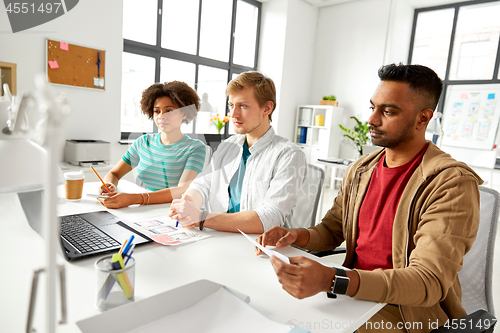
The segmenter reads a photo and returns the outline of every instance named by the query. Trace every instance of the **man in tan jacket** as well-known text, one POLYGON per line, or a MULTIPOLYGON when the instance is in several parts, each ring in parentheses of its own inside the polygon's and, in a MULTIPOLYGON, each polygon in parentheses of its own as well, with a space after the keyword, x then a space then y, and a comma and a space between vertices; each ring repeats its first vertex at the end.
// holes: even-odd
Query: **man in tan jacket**
POLYGON ((257 239, 260 244, 281 247, 292 244, 314 251, 334 249, 345 241, 347 250, 344 266, 352 269, 347 271, 327 267, 303 257, 290 258, 290 265, 271 257, 272 263, 283 289, 296 298, 305 298, 324 291, 388 304, 358 331, 363 332, 428 332, 450 320, 467 315, 461 304, 461 290, 457 273, 462 267, 463 257, 470 249, 476 236, 479 220, 479 185, 483 182, 466 164, 456 161, 433 144, 425 140, 425 129, 431 119, 442 90, 442 82, 432 70, 424 66, 391 64, 379 69, 380 83, 370 102, 373 111, 368 122, 373 143, 384 148, 361 158, 349 167, 340 190, 332 206, 319 225, 308 229, 287 229, 279 227, 272 228, 257 239))

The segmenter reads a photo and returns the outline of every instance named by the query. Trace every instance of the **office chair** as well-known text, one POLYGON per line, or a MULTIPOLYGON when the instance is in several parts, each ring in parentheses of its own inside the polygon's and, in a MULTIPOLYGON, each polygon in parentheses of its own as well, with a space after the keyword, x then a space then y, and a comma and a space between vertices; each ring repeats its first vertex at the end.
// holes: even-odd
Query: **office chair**
POLYGON ((312 164, 307 164, 307 170, 306 177, 302 186, 299 191, 297 202, 292 211, 291 219, 285 222, 285 228, 307 228, 315 225, 317 213, 324 182, 325 174, 324 170, 312 164))
MULTIPOLYGON (((462 294, 462 304, 468 315, 458 320, 468 324, 467 332, 493 332, 493 327, 486 329, 483 327, 470 327, 470 323, 483 323, 488 320, 491 324, 495 322, 492 289, 493 258, 500 207, 500 195, 497 191, 487 187, 479 186, 480 196, 480 221, 476 239, 471 249, 464 257, 462 270, 458 274, 461 282, 462 294)), ((433 333, 456 332, 466 332, 458 328, 448 327, 441 327, 432 331, 433 333)))

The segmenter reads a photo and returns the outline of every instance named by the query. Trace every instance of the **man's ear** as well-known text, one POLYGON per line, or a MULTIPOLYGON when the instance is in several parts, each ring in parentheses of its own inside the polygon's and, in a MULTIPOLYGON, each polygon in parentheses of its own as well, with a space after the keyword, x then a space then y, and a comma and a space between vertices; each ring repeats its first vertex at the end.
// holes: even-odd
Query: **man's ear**
POLYGON ((419 129, 425 129, 432 118, 434 113, 435 112, 431 109, 425 109, 423 110, 422 110, 418 113, 416 121, 416 128, 419 129))
POLYGON ((267 101, 264 105, 264 115, 268 115, 273 111, 274 103, 271 101, 267 101))

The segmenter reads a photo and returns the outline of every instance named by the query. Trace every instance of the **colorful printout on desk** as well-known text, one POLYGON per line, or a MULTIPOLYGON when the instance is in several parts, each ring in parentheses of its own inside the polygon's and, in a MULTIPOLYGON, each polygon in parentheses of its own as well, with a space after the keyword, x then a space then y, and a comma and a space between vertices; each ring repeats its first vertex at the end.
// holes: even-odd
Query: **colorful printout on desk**
POLYGON ((177 245, 203 239, 210 237, 207 233, 192 229, 188 229, 176 226, 177 225, 176 221, 164 216, 156 217, 141 221, 129 222, 125 222, 128 226, 141 233, 158 243, 164 245, 177 245))

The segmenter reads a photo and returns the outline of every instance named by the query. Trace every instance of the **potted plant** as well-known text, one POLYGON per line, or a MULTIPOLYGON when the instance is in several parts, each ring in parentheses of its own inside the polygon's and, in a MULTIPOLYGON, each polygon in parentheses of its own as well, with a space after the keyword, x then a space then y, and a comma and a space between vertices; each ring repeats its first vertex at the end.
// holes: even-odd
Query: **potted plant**
POLYGON ((356 124, 352 130, 346 128, 339 123, 339 127, 345 132, 343 137, 350 139, 355 146, 360 156, 363 154, 363 146, 370 142, 369 127, 368 122, 362 122, 352 115, 350 118, 355 120, 357 124, 356 124))
POLYGON ((336 102, 336 97, 334 95, 330 95, 328 96, 324 96, 322 100, 320 101, 320 105, 330 105, 337 106, 338 104, 337 100, 336 102))
POLYGON ((218 131, 218 133, 219 135, 221 131, 229 120, 231 118, 227 115, 221 119, 220 116, 220 114, 217 114, 216 117, 211 118, 210 120, 216 127, 218 131))

